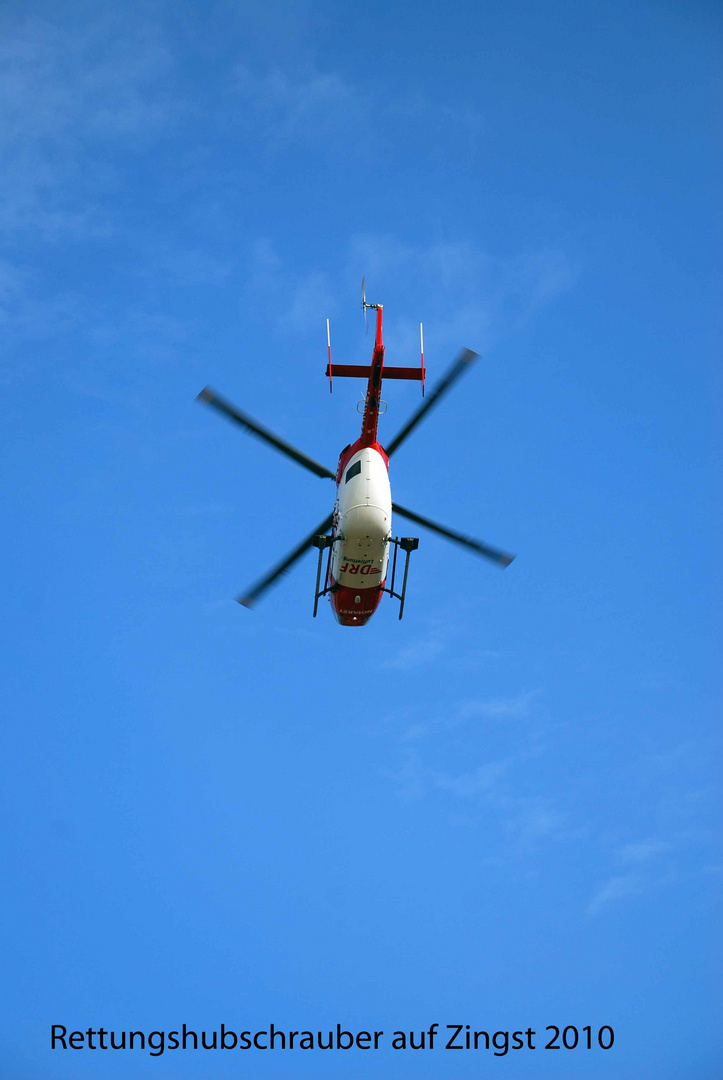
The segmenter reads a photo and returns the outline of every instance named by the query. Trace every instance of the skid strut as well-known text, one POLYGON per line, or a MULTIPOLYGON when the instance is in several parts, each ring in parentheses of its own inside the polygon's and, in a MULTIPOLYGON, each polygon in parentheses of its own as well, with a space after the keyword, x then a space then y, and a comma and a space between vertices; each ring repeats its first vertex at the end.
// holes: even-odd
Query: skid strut
MULTIPOLYGON (((403 616, 405 602, 409 563, 411 552, 417 549, 419 544, 419 538, 407 537, 398 538, 390 537, 388 542, 394 545, 394 550, 392 562, 391 583, 389 587, 385 586, 382 591, 387 593, 400 601, 399 617, 400 621, 403 616), (397 552, 400 547, 406 554, 403 574, 401 592, 395 592, 397 557, 397 552)), ((319 599, 331 591, 328 582, 333 544, 344 539, 344 536, 318 535, 312 539, 313 546, 317 548, 319 553, 318 557, 316 581, 314 595, 313 618, 317 615, 319 599), (324 583, 324 588, 320 588, 324 550, 328 550, 327 561, 324 583)))
POLYGON ((391 586, 382 589, 400 601, 399 617, 401 621, 404 610, 409 562, 411 552, 417 549, 419 544, 419 538, 410 537, 394 538, 390 536, 390 541, 394 546, 392 565, 391 586), (399 547, 406 553, 401 593, 395 592, 397 553, 399 547))
POLYGON ((332 550, 334 543, 344 538, 340 535, 336 537, 329 535, 318 535, 313 538, 312 543, 319 551, 314 598, 313 617, 316 617, 318 608, 318 600, 329 592, 328 584, 332 550), (324 588, 320 590, 321 573, 322 569, 323 554, 325 549, 328 549, 327 563, 325 577, 324 588))

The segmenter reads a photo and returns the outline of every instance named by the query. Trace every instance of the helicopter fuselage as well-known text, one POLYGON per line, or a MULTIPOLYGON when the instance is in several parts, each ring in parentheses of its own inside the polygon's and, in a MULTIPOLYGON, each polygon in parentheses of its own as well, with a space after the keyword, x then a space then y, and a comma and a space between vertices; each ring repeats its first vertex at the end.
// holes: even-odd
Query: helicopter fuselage
POLYGON ((379 442, 363 447, 360 439, 341 453, 337 473, 337 492, 332 529, 333 541, 328 584, 332 609, 339 624, 350 626, 364 625, 375 611, 381 599, 386 578, 391 534, 392 506, 387 457, 379 442))

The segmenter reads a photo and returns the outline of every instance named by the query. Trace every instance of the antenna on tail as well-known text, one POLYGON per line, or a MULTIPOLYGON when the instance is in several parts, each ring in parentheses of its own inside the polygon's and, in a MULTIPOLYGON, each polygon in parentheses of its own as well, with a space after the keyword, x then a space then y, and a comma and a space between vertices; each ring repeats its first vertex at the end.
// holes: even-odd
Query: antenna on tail
POLYGON ((420 342, 421 364, 421 389, 422 395, 424 398, 425 388, 425 378, 424 355, 423 332, 423 325, 420 321, 420 342))

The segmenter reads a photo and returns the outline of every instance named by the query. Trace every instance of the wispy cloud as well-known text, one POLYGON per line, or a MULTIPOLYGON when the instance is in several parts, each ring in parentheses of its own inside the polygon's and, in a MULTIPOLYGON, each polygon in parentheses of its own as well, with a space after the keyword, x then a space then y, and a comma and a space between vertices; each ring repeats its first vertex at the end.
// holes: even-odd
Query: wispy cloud
POLYGON ((474 768, 457 772, 426 766, 417 751, 406 751, 403 766, 393 777, 397 785, 397 793, 402 801, 416 801, 435 792, 440 792, 473 808, 474 821, 466 814, 465 823, 489 828, 492 820, 505 839, 507 857, 516 857, 542 841, 556 843, 578 839, 586 831, 579 825, 571 825, 566 816, 549 797, 517 795, 514 777, 524 755, 514 754, 506 758, 481 763, 474 768))
POLYGON ((242 100, 251 112, 254 126, 260 125, 267 149, 280 150, 290 143, 312 143, 341 137, 347 142, 350 136, 358 141, 370 118, 369 106, 358 89, 337 73, 316 71, 294 74, 277 69, 258 71, 246 63, 235 66, 229 81, 229 93, 242 100))
POLYGON ((21 262, 15 264, 8 258, 0 261, 0 329, 5 347, 0 364, 0 382, 10 384, 27 373, 32 367, 26 348, 11 348, 20 343, 24 346, 52 337, 58 340, 74 328, 82 317, 85 306, 80 297, 64 289, 49 290, 44 286, 40 273, 21 262))
POLYGON ((587 908, 588 915, 595 915, 613 903, 626 897, 641 894, 657 885, 661 878, 661 857, 670 852, 673 846, 670 842, 652 838, 630 842, 619 847, 613 854, 614 861, 630 866, 629 870, 613 874, 594 895, 587 908))
POLYGON ((262 304, 277 313, 273 323, 274 332, 282 336, 295 335, 301 332, 314 331, 319 334, 323 325, 322 313, 332 317, 338 308, 338 292, 328 271, 316 268, 308 268, 300 272, 282 259, 270 237, 260 237, 249 244, 245 261, 246 275, 243 287, 243 302, 255 306, 262 304))
POLYGON ((535 703, 539 700, 541 693, 540 689, 530 691, 523 691, 510 697, 465 701, 459 706, 458 713, 461 719, 466 719, 477 716, 492 719, 525 719, 529 717, 535 703))
MULTIPOLYGON (((535 707, 543 692, 538 689, 504 697, 476 700, 450 701, 444 716, 418 717, 410 724, 406 724, 400 735, 401 741, 407 742, 430 736, 435 732, 448 731, 464 726, 477 719, 490 720, 528 720, 535 716, 535 707)), ((447 664, 445 652, 449 639, 443 632, 416 639, 402 649, 384 666, 398 670, 412 670, 445 656, 443 663, 447 664)))
POLYGON ((605 883, 595 895, 587 907, 587 914, 593 915, 617 901, 630 896, 638 895, 644 890, 646 884, 644 876, 636 872, 631 872, 626 874, 613 876, 605 883))
POLYGON ((421 91, 375 91, 373 86, 356 83, 341 71, 317 66, 307 52, 302 59, 281 67, 250 61, 239 63, 233 69, 227 81, 227 97, 234 102, 243 101, 244 110, 240 117, 235 104, 236 123, 244 124, 244 115, 248 116, 248 124, 259 128, 265 150, 274 154, 302 146, 322 147, 332 154, 339 151, 361 157, 373 149, 376 156, 384 158, 399 138, 408 139, 411 133, 430 156, 469 155, 480 148, 488 127, 481 112, 468 104, 461 107, 443 102, 438 95, 430 96, 421 91))
POLYGON ((566 814, 556 808, 552 800, 542 797, 530 797, 514 800, 513 811, 506 820, 506 827, 508 832, 519 847, 524 848, 544 839, 556 842, 578 839, 586 831, 579 825, 572 827, 566 814))
MULTIPOLYGON (((529 768, 529 763, 546 751, 541 747, 539 724, 535 723, 542 691, 538 688, 509 695, 450 702, 447 715, 406 721, 398 737, 402 745, 402 767, 390 774, 401 802, 435 798, 451 822, 462 821, 466 827, 482 828, 488 838, 496 835, 503 860, 518 860, 540 845, 571 843, 589 834, 589 826, 581 816, 572 817, 566 808, 564 794, 549 795, 535 790, 538 770, 529 768), (514 729, 506 723, 488 728, 488 721, 514 722, 514 729)), ((631 848, 626 857, 633 858, 635 851, 631 848)))
POLYGON ((393 656, 384 662, 384 668, 405 671, 423 666, 442 656, 447 648, 452 636, 451 632, 447 628, 439 627, 431 630, 425 634, 415 638, 406 645, 397 650, 393 656))
POLYGON ((83 23, 70 20, 60 25, 30 15, 21 19, 7 12, 1 19, 0 75, 0 223, 7 232, 29 232, 44 240, 105 235, 112 228, 111 219, 99 196, 114 190, 118 178, 108 164, 108 146, 120 143, 131 155, 174 126, 179 112, 178 95, 169 83, 173 64, 169 49, 148 22, 138 26, 131 16, 99 14, 83 23))
POLYGON ((96 321, 89 335, 91 341, 98 349, 106 349, 152 363, 164 364, 177 361, 179 351, 193 336, 199 325, 192 317, 181 317, 161 311, 149 311, 135 306, 120 316, 116 313, 96 312, 96 321))
MULTIPOLYGON (((395 290, 400 280, 422 308, 434 307, 436 317, 428 335, 430 344, 457 347, 461 342, 485 347, 516 330, 545 306, 573 287, 580 271, 562 249, 533 250, 503 257, 486 252, 469 241, 453 241, 424 245, 410 245, 390 236, 361 235, 353 238, 349 258, 350 277, 354 280, 363 273, 379 287, 386 283, 395 290)), ((406 324, 400 322, 390 336, 390 343, 402 351, 416 346, 419 325, 411 320, 406 324)))
POLYGON ((195 517, 223 513, 229 513, 237 509, 233 504, 214 503, 201 505, 180 507, 171 507, 169 511, 180 517, 195 517))
POLYGON ((427 793, 429 781, 428 774, 421 761, 420 755, 415 750, 407 750, 399 767, 394 770, 384 770, 383 775, 393 782, 397 798, 403 803, 416 802, 427 793))
POLYGON ((141 270, 142 277, 152 285, 161 279, 165 282, 186 286, 209 285, 217 286, 222 284, 230 277, 233 267, 230 259, 221 257, 214 251, 197 247, 186 246, 181 250, 164 241, 156 244, 154 248, 149 244, 145 245, 143 266, 141 270))
POLYGON ((455 775, 430 770, 430 776, 435 787, 442 790, 447 791, 459 798, 466 799, 473 799, 485 795, 489 795, 498 789, 500 781, 510 769, 511 764, 510 760, 501 760, 480 765, 473 770, 455 775))
POLYGON ((292 283, 290 301, 279 321, 281 328, 287 332, 301 331, 319 327, 319 312, 324 311, 333 314, 336 308, 336 302, 328 273, 319 271, 312 271, 292 283))
MULTIPOLYGON (((527 251, 509 257, 493 256, 468 241, 412 245, 392 235, 358 234, 350 239, 345 253, 340 254, 336 279, 325 268, 309 265, 301 273, 286 261, 270 237, 259 237, 247 246, 245 288, 250 296, 261 300, 281 313, 277 321, 280 332, 288 334, 318 326, 320 310, 332 314, 342 305, 348 309, 350 296, 357 296, 362 275, 367 277, 368 295, 391 297, 401 308, 413 299, 415 312, 434 309, 434 321, 424 330, 427 348, 448 351, 466 343, 482 348, 515 332, 545 306, 574 287, 579 270, 562 250, 527 251)), ((400 312, 385 331, 389 349, 397 355, 416 354, 419 343, 419 321, 400 312)))
MULTIPOLYGON (((271 239, 263 236, 248 245, 246 287, 248 295, 280 311, 276 324, 279 332, 286 335, 318 328, 320 310, 332 315, 341 307, 348 308, 350 296, 356 296, 362 276, 373 283, 374 295, 390 296, 401 308, 413 300, 415 312, 434 309, 434 319, 425 330, 425 344, 431 356, 436 351, 447 353, 465 343, 482 349, 514 333, 540 310, 574 286, 579 271, 562 250, 533 251, 507 257, 492 256, 469 242, 410 245, 391 235, 353 236, 339 259, 341 271, 335 279, 326 268, 309 266, 300 273, 286 262, 271 239)), ((386 337, 390 350, 399 356, 417 354, 419 341, 419 321, 399 313, 387 328, 386 337)))
POLYGON ((669 842, 653 839, 624 844, 617 853, 617 857, 624 863, 646 863, 670 850, 672 846, 669 842))

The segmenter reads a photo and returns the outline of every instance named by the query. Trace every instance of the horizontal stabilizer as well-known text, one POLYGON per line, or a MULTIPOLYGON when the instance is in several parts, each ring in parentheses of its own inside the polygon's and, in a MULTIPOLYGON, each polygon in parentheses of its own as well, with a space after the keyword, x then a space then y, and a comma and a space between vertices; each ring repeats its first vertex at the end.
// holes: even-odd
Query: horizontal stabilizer
MULTIPOLYGON (((368 379, 371 373, 371 367, 367 365, 348 365, 332 364, 326 368, 326 375, 334 377, 356 377, 368 379)), ((412 380, 423 381, 423 368, 389 367, 382 368, 382 379, 412 380)))

